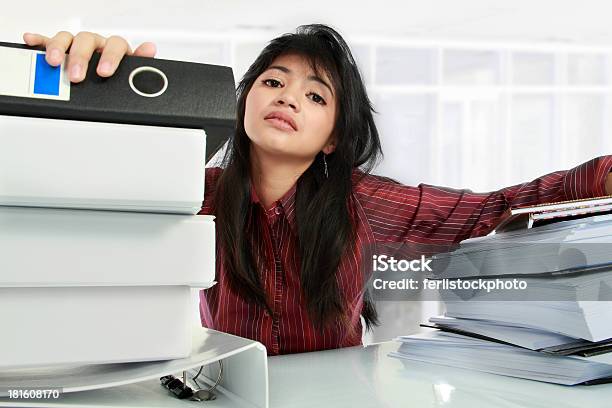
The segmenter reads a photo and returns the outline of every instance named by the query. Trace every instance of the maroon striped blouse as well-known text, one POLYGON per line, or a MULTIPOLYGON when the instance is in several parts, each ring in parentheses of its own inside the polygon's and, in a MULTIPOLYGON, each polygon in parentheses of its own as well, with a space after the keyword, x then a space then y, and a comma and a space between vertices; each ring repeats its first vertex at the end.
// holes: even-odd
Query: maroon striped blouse
MULTIPOLYGON (((363 304, 363 279, 360 265, 362 248, 371 243, 410 242, 421 244, 441 244, 458 242, 469 237, 482 236, 492 231, 508 207, 599 196, 605 195, 605 180, 612 167, 612 156, 602 156, 567 171, 558 171, 528 182, 489 193, 478 193, 423 184, 416 187, 402 185, 384 177, 368 175, 358 180, 360 173, 355 169, 351 208, 357 215, 357 241, 349 256, 343 256, 337 275, 338 284, 351 312, 351 329, 338 322, 321 332, 317 331, 309 319, 300 286, 295 223, 295 185, 270 208, 264 209, 252 188, 252 205, 256 206, 257 219, 252 230, 253 241, 266 256, 256 256, 256 262, 261 273, 261 279, 273 311, 272 316, 262 308, 246 302, 230 290, 223 268, 222 256, 218 257, 216 276, 217 285, 200 293, 200 315, 203 326, 259 341, 265 345, 270 355, 301 352, 360 345, 362 332, 360 316, 363 304)), ((216 180, 222 172, 222 168, 207 168, 206 173, 205 199, 200 214, 212 214, 216 180)))

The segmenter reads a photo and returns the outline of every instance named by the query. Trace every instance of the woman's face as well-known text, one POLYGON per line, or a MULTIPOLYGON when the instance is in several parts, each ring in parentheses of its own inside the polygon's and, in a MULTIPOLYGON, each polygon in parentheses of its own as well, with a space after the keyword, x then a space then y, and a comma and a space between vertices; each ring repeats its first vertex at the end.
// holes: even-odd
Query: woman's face
POLYGON ((322 150, 327 154, 331 153, 335 147, 334 142, 331 136, 335 122, 336 108, 336 98, 329 76, 318 77, 311 68, 307 59, 297 54, 288 54, 277 57, 267 69, 257 78, 247 96, 246 102, 244 124, 247 135, 252 142, 252 148, 258 152, 298 161, 312 161, 317 153, 322 150))

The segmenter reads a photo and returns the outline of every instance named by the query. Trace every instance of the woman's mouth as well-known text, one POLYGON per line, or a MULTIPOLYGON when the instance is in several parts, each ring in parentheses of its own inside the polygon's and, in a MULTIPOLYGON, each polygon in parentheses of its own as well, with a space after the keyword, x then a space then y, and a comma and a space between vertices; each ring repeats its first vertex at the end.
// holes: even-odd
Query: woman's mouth
POLYGON ((281 130, 291 131, 294 132, 295 130, 288 122, 279 118, 274 117, 270 117, 272 118, 264 119, 268 122, 273 126, 281 130))

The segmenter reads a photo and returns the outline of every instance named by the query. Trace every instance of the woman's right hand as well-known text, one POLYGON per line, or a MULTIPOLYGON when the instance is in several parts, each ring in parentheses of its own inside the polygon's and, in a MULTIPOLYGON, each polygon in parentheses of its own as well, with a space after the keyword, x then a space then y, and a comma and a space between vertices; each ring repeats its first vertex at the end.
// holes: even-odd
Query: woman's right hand
POLYGON ((62 31, 50 38, 38 34, 26 33, 22 36, 26 44, 32 46, 43 46, 46 50, 46 61, 53 66, 58 66, 63 62, 66 52, 70 47, 67 71, 71 82, 80 83, 85 77, 89 62, 94 52, 102 52, 96 71, 99 76, 106 77, 113 75, 124 55, 133 55, 147 57, 154 57, 156 52, 156 45, 150 42, 145 42, 132 51, 128 43, 123 37, 113 36, 106 38, 96 33, 86 32, 81 32, 74 36, 70 32, 62 31))

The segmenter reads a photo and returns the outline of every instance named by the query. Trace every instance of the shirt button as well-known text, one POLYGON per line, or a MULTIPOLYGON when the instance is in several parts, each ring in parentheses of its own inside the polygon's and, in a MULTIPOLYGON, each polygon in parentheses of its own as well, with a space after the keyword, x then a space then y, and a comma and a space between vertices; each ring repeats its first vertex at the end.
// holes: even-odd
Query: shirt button
POLYGON ((264 312, 264 316, 269 317, 270 317, 270 313, 266 310, 264 312))
POLYGON ((280 215, 282 212, 282 208, 280 207, 276 207, 274 211, 274 212, 276 215, 280 215))

